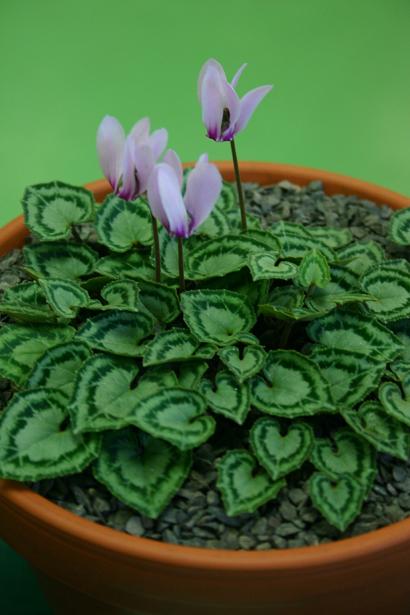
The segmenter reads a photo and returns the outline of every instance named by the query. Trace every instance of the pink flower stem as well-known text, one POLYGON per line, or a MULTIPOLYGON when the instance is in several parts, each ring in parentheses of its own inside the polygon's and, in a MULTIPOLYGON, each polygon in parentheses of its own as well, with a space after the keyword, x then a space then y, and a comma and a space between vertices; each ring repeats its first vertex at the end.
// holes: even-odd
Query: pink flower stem
POLYGON ((161 282, 161 272, 160 251, 160 247, 158 230, 158 226, 156 218, 152 215, 152 226, 154 246, 155 262, 155 276, 156 282, 161 282))
POLYGON ((230 142, 236 181, 240 209, 241 213, 241 217, 242 231, 245 232, 247 231, 247 222, 245 206, 244 197, 241 181, 238 162, 237 157, 235 143, 233 138, 230 142))
POLYGON ((179 274, 179 284, 180 290, 182 293, 185 289, 184 268, 183 242, 183 238, 182 237, 178 237, 178 252, 179 274))

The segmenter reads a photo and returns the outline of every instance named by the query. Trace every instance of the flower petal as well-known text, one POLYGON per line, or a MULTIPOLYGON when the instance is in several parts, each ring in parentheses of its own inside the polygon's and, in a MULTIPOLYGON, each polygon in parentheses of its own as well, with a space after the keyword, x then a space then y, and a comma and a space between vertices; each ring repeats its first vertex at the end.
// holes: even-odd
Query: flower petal
POLYGON ((247 66, 247 63, 244 63, 238 70, 235 74, 231 82, 231 86, 234 88, 236 88, 240 77, 242 73, 247 66))
POLYGON ((148 117, 145 117, 141 119, 134 125, 129 134, 130 138, 133 140, 135 144, 142 144, 147 142, 149 138, 150 125, 150 121, 148 117))
POLYGON ((133 143, 129 136, 127 137, 125 145, 124 158, 123 156, 122 179, 121 184, 117 191, 118 195, 125 200, 132 200, 135 198, 138 187, 135 175, 135 170, 133 158, 133 143))
POLYGON ((214 140, 219 140, 221 133, 221 127, 224 109, 226 107, 225 82, 222 78, 218 70, 211 65, 207 70, 202 81, 201 90, 202 119, 207 131, 207 136, 214 140))
POLYGON ((198 79, 198 84, 197 88, 199 101, 201 101, 202 84, 204 79, 210 68, 217 71, 222 81, 227 81, 226 75, 224 70, 221 64, 215 59, 211 58, 205 62, 201 68, 198 79))
POLYGON ((160 220, 170 233, 177 236, 188 237, 188 218, 183 199, 181 193, 178 178, 171 166, 165 163, 161 163, 157 165, 152 173, 148 183, 148 197, 153 215, 160 220))
POLYGON ((164 210, 158 186, 158 177, 162 163, 155 166, 152 172, 148 181, 147 194, 148 200, 152 215, 158 220, 159 220, 164 227, 168 229, 168 219, 164 210))
POLYGON ((149 179, 155 165, 155 158, 152 149, 149 144, 139 145, 133 147, 133 160, 137 181, 137 194, 140 195, 146 191, 149 179))
POLYGON ((228 127, 223 130, 220 140, 226 141, 231 140, 236 132, 235 128, 240 112, 240 100, 238 95, 230 83, 226 83, 224 87, 225 93, 224 99, 225 101, 225 108, 229 110, 229 123, 228 127))
POLYGON ((173 169, 178 179, 180 187, 182 187, 183 179, 183 170, 181 162, 179 157, 177 153, 172 149, 168 149, 166 153, 163 158, 163 162, 169 164, 173 169))
POLYGON ((112 186, 113 190, 117 189, 121 177, 125 144, 125 133, 123 128, 117 118, 108 115, 103 118, 97 130, 97 151, 101 168, 105 176, 112 186))
POLYGON ((235 126, 235 133, 237 133, 245 128, 256 108, 265 96, 271 91, 273 86, 268 85, 266 86, 261 86, 250 91, 241 99, 239 116, 235 126))
POLYGON ((168 139, 168 132, 164 127, 155 131, 149 136, 148 141, 153 153, 155 160, 156 160, 160 157, 167 145, 168 139))
POLYGON ((187 185, 184 199, 186 208, 191 217, 190 228, 190 232, 193 232, 210 214, 220 194, 222 186, 222 179, 218 169, 215 165, 208 163, 206 155, 202 155, 199 159, 195 167, 190 173, 187 180, 187 185))

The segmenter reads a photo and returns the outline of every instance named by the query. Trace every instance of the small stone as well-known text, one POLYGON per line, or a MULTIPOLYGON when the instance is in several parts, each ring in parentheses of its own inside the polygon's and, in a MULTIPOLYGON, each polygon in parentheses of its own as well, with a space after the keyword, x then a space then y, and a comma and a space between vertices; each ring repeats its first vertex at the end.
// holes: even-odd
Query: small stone
POLYGON ((302 505, 306 502, 309 496, 306 492, 299 488, 294 488, 289 490, 288 495, 289 498, 292 503, 297 506, 302 505))
POLYGON ((317 511, 312 508, 307 510, 301 514, 301 520, 302 520, 307 523, 314 523, 317 519, 319 515, 317 511))
POLYGON ((255 548, 257 550, 267 550, 272 548, 272 544, 271 546, 270 542, 263 542, 258 544, 257 544, 255 548))
POLYGON ((396 465, 398 466, 393 466, 393 477, 395 481, 400 482, 404 481, 408 476, 409 472, 405 467, 396 465))
POLYGON ((218 494, 216 491, 210 490, 207 494, 206 499, 208 504, 211 505, 217 505, 220 503, 220 499, 218 494))
POLYGON ((394 503, 389 505, 385 506, 384 512, 391 521, 392 522, 396 522, 400 520, 404 517, 403 512, 399 506, 394 503))
POLYGON ((407 477, 407 478, 396 484, 397 488, 402 491, 408 493, 410 493, 410 477, 407 477))
POLYGON ((276 534, 282 537, 288 536, 291 535, 295 534, 300 530, 294 524, 289 522, 284 522, 286 523, 281 523, 276 529, 276 534))
POLYGON ((154 521, 148 517, 144 516, 141 516, 141 520, 142 524, 145 529, 152 529, 154 526, 154 521))
POLYGON ((323 182, 320 180, 312 180, 307 186, 307 190, 314 191, 318 191, 323 190, 323 182))
POLYGON ((109 502, 101 497, 97 496, 94 500, 93 505, 94 512, 98 514, 102 514, 110 512, 111 508, 109 502))
POLYGON ((127 522, 125 526, 125 531, 132 535, 137 536, 142 536, 145 532, 145 530, 140 518, 136 516, 132 516, 127 522))
POLYGON ((284 538, 280 536, 274 536, 272 540, 273 543, 275 547, 280 549, 285 548, 286 548, 287 544, 287 540, 284 538))
POLYGON ((254 525, 253 526, 252 530, 252 534, 257 536, 262 534, 262 535, 266 533, 268 525, 267 519, 263 517, 259 519, 258 519, 254 525))
POLYGON ((255 539, 251 536, 243 535, 239 537, 239 544, 240 548, 245 549, 251 549, 256 546, 256 542, 255 539))
MULTIPOLYGON (((164 541, 167 542, 174 544, 178 544, 179 541, 177 537, 174 532, 170 529, 165 529, 162 535, 164 541)), ((195 538, 192 542, 192 544, 195 540, 195 538)))
POLYGON ((398 502, 402 509, 406 511, 410 511, 410 493, 401 493, 398 497, 398 502))
POLYGON ((132 512, 128 510, 119 510, 109 516, 108 521, 114 528, 124 530, 127 522, 132 516, 132 512))
POLYGON ((292 521, 296 519, 297 517, 297 510, 288 500, 284 500, 280 505, 279 507, 279 511, 283 519, 287 521, 292 521))
POLYGON ((224 531, 221 537, 220 543, 222 548, 231 549, 237 549, 239 545, 239 538, 237 530, 231 528, 224 531))
POLYGON ((300 538, 293 538, 288 540, 288 547, 291 548, 296 548, 305 546, 305 542, 304 539, 300 538))

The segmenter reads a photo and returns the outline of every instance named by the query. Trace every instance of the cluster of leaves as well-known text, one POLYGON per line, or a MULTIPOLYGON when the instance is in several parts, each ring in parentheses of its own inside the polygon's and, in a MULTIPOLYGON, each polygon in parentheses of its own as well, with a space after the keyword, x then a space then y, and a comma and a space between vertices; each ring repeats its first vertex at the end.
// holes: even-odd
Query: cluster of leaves
MULTIPOLYGON (((334 525, 343 531, 359 513, 375 478, 377 450, 407 461, 410 449, 410 264, 405 260, 388 260, 375 242, 354 243, 348 229, 308 228, 282 221, 265 230, 250 216, 248 233, 242 233, 233 188, 227 183, 211 216, 185 244, 186 293, 177 294, 178 261, 176 241, 160 228, 163 282, 154 282, 151 217, 144 199, 129 203, 112 194, 96 208, 91 192, 58 182, 28 187, 23 200, 26 224, 38 240, 24 248, 24 269, 33 279, 7 290, 0 301, 0 312, 9 317, 0 330, 0 375, 13 383, 16 392, 0 418, 0 477, 32 481, 79 472, 91 464, 94 475, 114 496, 151 518, 158 516, 189 475, 195 449, 212 437, 217 428, 241 434, 241 444, 226 451, 218 463, 218 486, 229 516, 252 511, 276 497, 294 471, 310 471, 309 488, 313 505, 334 525), (71 239, 72 227, 84 223, 94 224, 99 242, 92 245, 71 239)), ((410 215, 407 211, 394 215, 391 230, 395 242, 410 245, 410 215)))

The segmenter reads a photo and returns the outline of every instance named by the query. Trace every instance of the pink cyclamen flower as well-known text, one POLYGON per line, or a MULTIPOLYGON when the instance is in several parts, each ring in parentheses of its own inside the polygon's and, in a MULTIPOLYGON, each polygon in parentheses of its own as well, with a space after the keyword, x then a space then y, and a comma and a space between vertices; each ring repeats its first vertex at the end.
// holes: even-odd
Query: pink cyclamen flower
POLYGON ((208 154, 202 154, 187 179, 185 194, 182 196, 183 171, 179 157, 174 150, 168 150, 164 157, 163 162, 156 165, 148 183, 148 200, 154 217, 158 219, 171 235, 187 238, 204 222, 211 212, 220 194, 222 186, 222 178, 216 166, 208 162, 208 154))
POLYGON ((106 115, 100 123, 97 133, 97 151, 101 167, 113 190, 117 195, 126 200, 132 200, 146 191, 149 177, 157 160, 165 149, 168 138, 167 130, 163 128, 155 131, 150 135, 150 122, 148 118, 144 118, 137 122, 127 137, 121 124, 115 117, 106 115))
POLYGON ((240 99, 235 90, 240 77, 247 64, 243 64, 236 73, 230 84, 227 79, 222 65, 214 59, 209 59, 203 66, 200 72, 198 82, 198 94, 202 109, 202 118, 207 130, 207 136, 216 141, 231 141, 235 135, 245 128, 256 108, 273 86, 269 85, 258 87, 248 92, 240 99))

